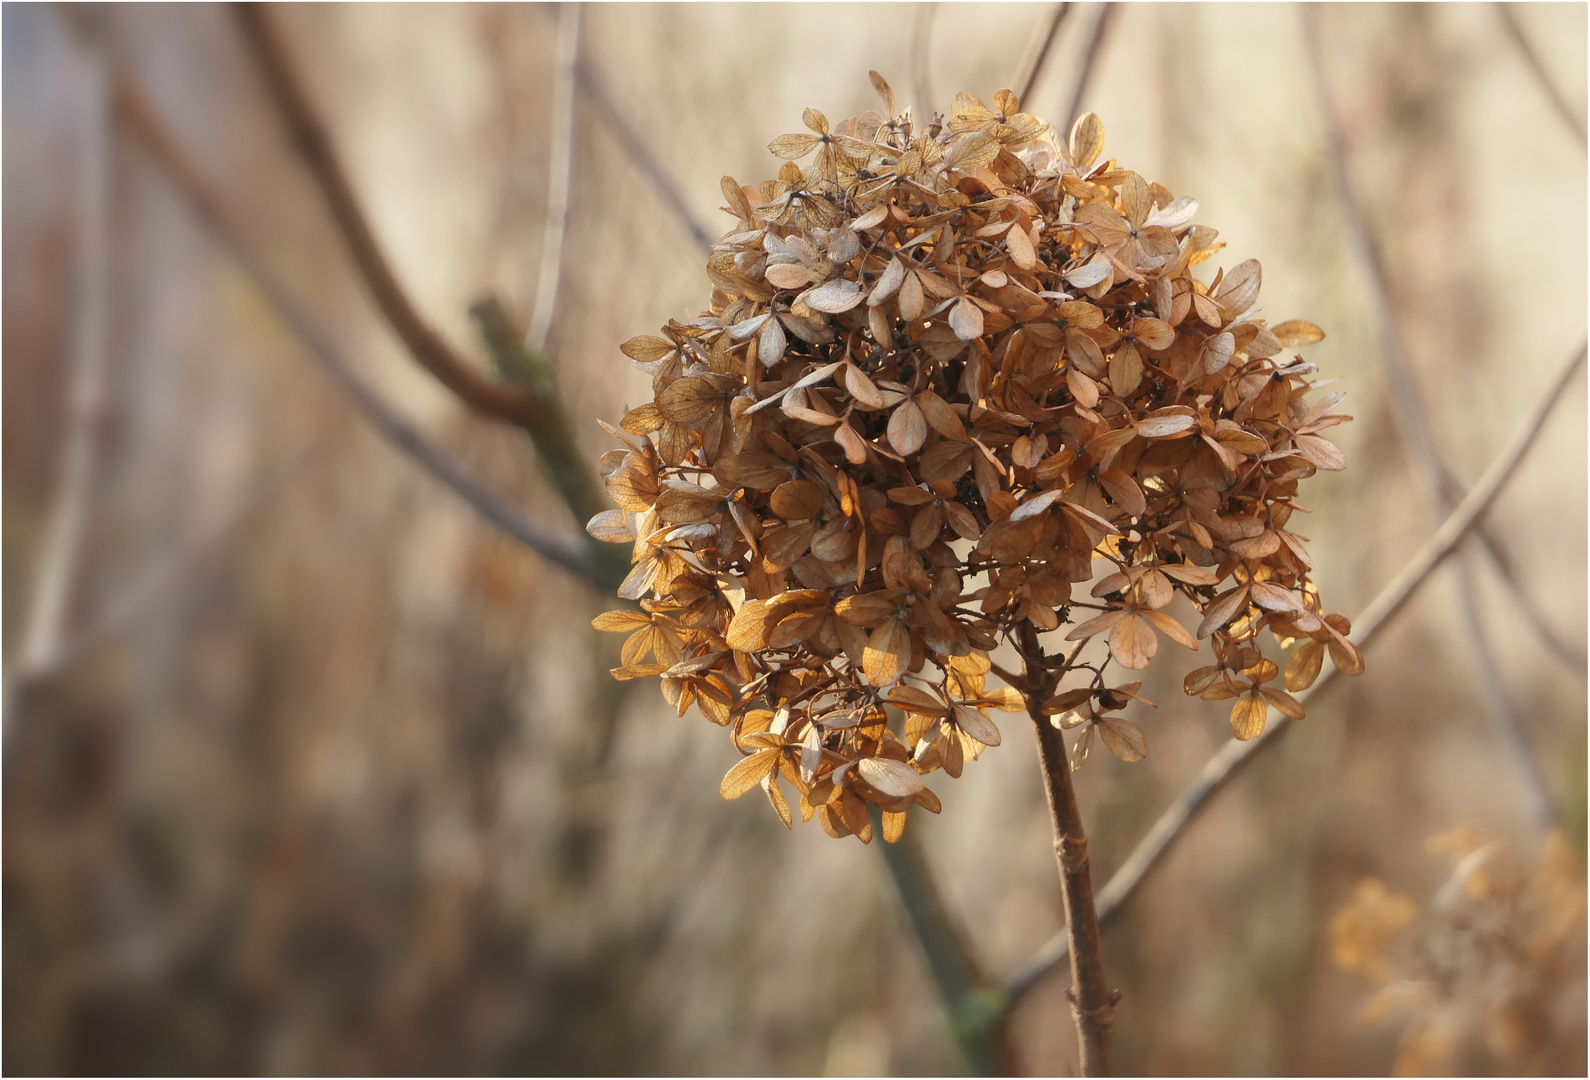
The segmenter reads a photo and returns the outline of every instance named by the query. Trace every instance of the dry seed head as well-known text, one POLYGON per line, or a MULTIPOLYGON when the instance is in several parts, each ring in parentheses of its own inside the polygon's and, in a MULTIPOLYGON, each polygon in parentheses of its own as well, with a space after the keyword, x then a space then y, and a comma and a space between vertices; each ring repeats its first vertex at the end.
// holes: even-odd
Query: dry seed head
POLYGON ((736 225, 713 245, 706 269, 713 288, 706 314, 627 341, 622 350, 653 378, 654 398, 607 429, 624 443, 601 463, 616 505, 587 526, 597 539, 634 544, 633 570, 618 593, 641 607, 600 616, 598 629, 628 632, 618 679, 660 675, 666 700, 729 728, 742 758, 723 780, 725 798, 760 786, 786 825, 794 820, 780 778, 831 834, 872 838, 867 803, 880 806, 886 840, 898 838, 910 806, 940 807, 921 778, 941 769, 953 777, 1001 736, 990 710, 1026 711, 1021 692, 991 683, 990 652, 1015 634, 1069 629, 1066 641, 1107 636, 1108 654, 1088 665, 1089 685, 1031 704, 1061 726, 1085 728, 1072 749, 1078 767, 1096 733, 1114 755, 1135 762, 1148 752, 1142 731, 1119 715, 1140 685, 1106 686, 1108 664, 1142 670, 1165 638, 1190 649, 1210 636, 1217 663, 1188 675, 1187 693, 1235 700, 1230 725, 1239 739, 1262 732, 1270 709, 1301 717, 1293 692, 1314 682, 1326 653, 1347 673, 1362 670, 1345 618, 1323 613, 1302 539, 1287 528, 1299 480, 1345 461, 1320 432, 1342 421, 1339 392, 1311 401, 1313 365, 1285 352, 1324 338, 1310 322, 1270 324, 1254 315, 1262 274, 1252 259, 1201 280, 1192 271, 1220 251, 1216 230, 1194 222, 1198 204, 1103 159, 1103 122, 1086 114, 1064 141, 1002 89, 990 107, 962 92, 945 120, 919 133, 874 72, 884 109, 834 124, 816 110, 768 147, 783 162, 776 179, 747 187, 726 176, 721 189, 736 225), (1297 649, 1281 673, 1257 648, 1263 630, 1297 649), (1180 593, 1204 616, 1195 634, 1163 609, 1180 593), (1085 598, 1072 596, 1100 558, 1112 569, 1085 598))

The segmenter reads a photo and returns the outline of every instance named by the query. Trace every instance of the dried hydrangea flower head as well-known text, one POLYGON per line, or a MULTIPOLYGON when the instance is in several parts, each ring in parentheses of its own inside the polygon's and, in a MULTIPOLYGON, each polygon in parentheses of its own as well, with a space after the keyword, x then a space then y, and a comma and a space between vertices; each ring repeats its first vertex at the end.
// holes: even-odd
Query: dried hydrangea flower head
POLYGON ((1210 636, 1217 663, 1187 676, 1187 693, 1235 700, 1230 723, 1238 739, 1260 734, 1270 708, 1301 716, 1257 641, 1265 629, 1294 651, 1283 682, 1293 692, 1314 682, 1325 654, 1349 674, 1362 668, 1345 619, 1323 613, 1302 539, 1289 530, 1299 479, 1345 465, 1340 451, 1318 433, 1341 421, 1338 392, 1310 401, 1312 365, 1282 352, 1323 338, 1315 325, 1253 318, 1261 268, 1250 259, 1202 283, 1192 270, 1219 251, 1215 229, 1192 222, 1198 205, 1102 158, 1103 124, 1091 113, 1077 121, 1064 146, 1005 89, 987 105, 965 92, 920 131, 874 72, 883 109, 835 124, 807 109, 804 133, 779 136, 769 148, 786 163, 759 187, 722 181, 734 228, 713 245, 706 270, 714 288, 705 314, 622 346, 652 378, 655 398, 606 428, 625 445, 601 460, 614 509, 589 523, 597 539, 634 544, 633 569, 618 594, 640 605, 598 617, 598 629, 627 633, 618 679, 660 675, 666 700, 730 728, 741 759, 722 781, 726 798, 760 786, 787 825, 793 817, 780 777, 830 834, 872 837, 867 803, 880 806, 886 840, 899 836, 909 807, 941 808, 923 779, 939 769, 953 777, 1001 736, 988 711, 1026 709, 1082 731, 1071 752, 1078 766, 1096 734, 1117 757, 1139 761, 1147 751, 1141 730, 1119 715, 1141 684, 1107 685, 1108 668, 1144 669, 1165 637, 1189 650, 1210 636), (990 681, 999 644, 1063 629, 1069 642, 1107 634, 1108 655, 1064 668, 1090 681, 1036 703, 990 681), (1164 610, 1180 592, 1204 617, 1193 633, 1164 610), (1100 558, 1113 570, 1080 597, 1100 558))

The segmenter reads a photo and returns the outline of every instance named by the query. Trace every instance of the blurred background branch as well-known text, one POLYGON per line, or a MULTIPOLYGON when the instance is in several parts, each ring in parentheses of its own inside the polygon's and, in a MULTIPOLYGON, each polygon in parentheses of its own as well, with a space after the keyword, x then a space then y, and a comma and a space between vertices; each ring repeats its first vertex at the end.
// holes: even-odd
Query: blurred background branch
MULTIPOLYGON (((1326 135, 1328 165, 1357 254, 1370 280, 1380 334, 1380 357, 1385 365, 1393 408, 1404 447, 1434 511, 1443 515, 1454 505, 1448 486, 1449 472, 1435 444, 1405 351, 1385 257, 1365 215, 1364 201, 1353 183, 1345 137, 1322 63, 1315 10, 1305 7, 1303 15, 1311 72, 1326 135)), ((1508 761, 1531 817, 1544 829, 1554 817, 1546 784, 1522 731, 1487 633, 1473 563, 1466 551, 1461 553, 1456 568, 1462 612, 1483 714, 1502 753, 1508 761)))
MULTIPOLYGON (((134 77, 116 61, 104 59, 118 117, 146 148, 205 227, 237 261, 295 335, 338 382, 380 432, 460 496, 489 521, 546 558, 581 575, 589 575, 588 545, 575 545, 543 531, 516 508, 505 503, 476 483, 416 428, 393 409, 358 375, 350 360, 250 246, 215 192, 160 119, 134 77)), ((528 395, 515 386, 514 400, 529 401, 528 395)))
POLYGON ((1499 2, 1494 5, 1502 20, 1509 36, 1514 43, 1540 89, 1565 125, 1582 146, 1587 143, 1586 122, 1570 104, 1546 69, 1541 58, 1519 20, 1514 3, 1499 2))

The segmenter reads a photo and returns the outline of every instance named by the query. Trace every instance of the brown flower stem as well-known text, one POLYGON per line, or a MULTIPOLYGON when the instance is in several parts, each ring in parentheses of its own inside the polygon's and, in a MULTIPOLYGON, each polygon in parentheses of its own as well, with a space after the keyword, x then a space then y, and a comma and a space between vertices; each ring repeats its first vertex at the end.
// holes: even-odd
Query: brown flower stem
POLYGON ((1088 843, 1076 800, 1063 735, 1040 709, 1055 685, 1056 677, 1045 665, 1045 657, 1035 631, 1027 623, 1021 628, 1020 645, 1026 675, 1025 688, 1029 714, 1034 720, 1055 840, 1054 846, 1061 879, 1072 980, 1069 994, 1078 1035, 1081 1071, 1083 1076, 1106 1076, 1110 1074, 1109 1034, 1118 995, 1109 988, 1104 974, 1099 926, 1092 885, 1088 843))
MULTIPOLYGON (((1443 524, 1354 621, 1353 643, 1365 649, 1477 524, 1509 480, 1541 432, 1550 413, 1587 359, 1587 347, 1582 344, 1505 449, 1498 455, 1443 524)), ((1098 918, 1108 920, 1125 904, 1212 798, 1232 782, 1246 764, 1294 724, 1281 715, 1259 737, 1245 743, 1231 739, 1209 761, 1135 847, 1097 895, 1098 918)), ((1019 971, 1005 983, 1006 999, 1014 1005, 1066 959, 1071 947, 1067 934, 1057 934, 1019 971)), ((1300 700, 1304 702, 1319 694, 1336 679, 1338 672, 1330 667, 1300 700)))

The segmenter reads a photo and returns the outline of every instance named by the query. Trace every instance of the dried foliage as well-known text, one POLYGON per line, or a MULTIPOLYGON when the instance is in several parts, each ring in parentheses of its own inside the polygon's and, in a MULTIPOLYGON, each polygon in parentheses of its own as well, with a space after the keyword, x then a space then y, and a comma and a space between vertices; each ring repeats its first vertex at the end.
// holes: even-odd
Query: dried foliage
POLYGON ((643 609, 603 614, 596 627, 629 634, 618 679, 661 675, 664 695, 681 715, 691 704, 731 731, 743 758, 722 781, 728 799, 760 786, 787 825, 794 815, 777 782, 781 774, 831 835, 872 837, 866 803, 881 806, 886 840, 899 836, 909 807, 941 808, 922 778, 940 768, 954 778, 1001 735, 988 710, 1034 707, 1063 727, 1086 727, 1072 751, 1079 766, 1096 733, 1120 759, 1141 761, 1148 749, 1139 727, 1116 715, 1141 685, 1106 686, 1107 665, 1143 670, 1164 636, 1191 650, 1210 636, 1218 663, 1188 676, 1187 693, 1235 700, 1230 725, 1240 739, 1261 733, 1269 708, 1302 715, 1257 647, 1263 629, 1297 648, 1285 672, 1289 691, 1311 685, 1326 653, 1349 674, 1363 668, 1344 617, 1323 614, 1303 539, 1289 530, 1299 480, 1346 462, 1320 432, 1342 421, 1339 392, 1311 401, 1313 365, 1282 352, 1322 340, 1323 331, 1301 320, 1271 326, 1253 314, 1262 274, 1252 259, 1201 282, 1192 271, 1219 251, 1215 229, 1194 222, 1197 204, 1103 158, 1104 126, 1092 113, 1077 120, 1064 147, 1004 89, 989 107, 966 92, 920 130, 874 72, 883 109, 835 124, 808 108, 803 132, 773 139, 779 177, 751 188, 725 177, 722 191, 739 226, 713 244, 707 267, 714 289, 707 313, 626 342, 624 352, 653 377, 654 398, 607 429, 626 444, 602 460, 613 509, 588 525, 597 539, 634 544, 633 569, 618 593, 643 609), (1068 642, 1108 634, 1108 657, 1087 665, 1089 684, 1030 704, 1017 687, 990 688, 991 652, 1023 626, 1054 632, 1081 613, 1068 642), (1203 614, 1196 635, 1165 610, 1179 592, 1203 614), (1099 556, 1114 566, 1084 600, 1072 596, 1099 556), (907 717, 893 730, 885 704, 907 717))
POLYGON ((1586 886, 1583 866, 1559 831, 1549 835, 1538 867, 1518 868, 1506 844, 1472 825, 1463 825, 1431 838, 1428 849, 1451 859, 1452 873, 1424 911, 1412 897, 1388 892, 1379 879, 1365 878, 1331 924, 1332 955, 1338 967, 1363 973, 1378 987, 1362 1013, 1366 1025, 1397 1018, 1405 1023, 1394 1068, 1397 1075, 1550 1075, 1582 1072, 1584 1060, 1586 886))

